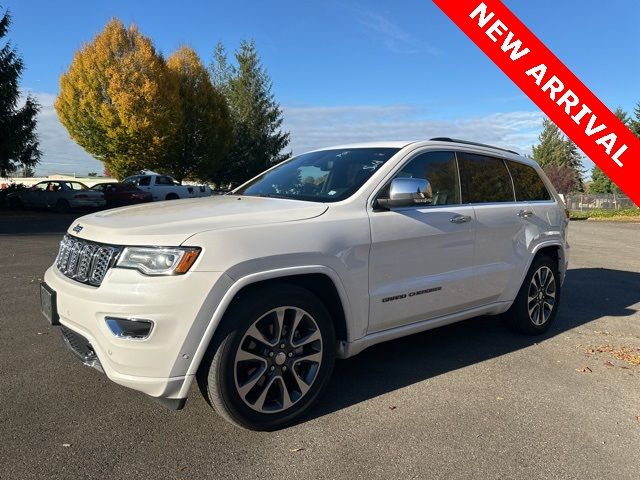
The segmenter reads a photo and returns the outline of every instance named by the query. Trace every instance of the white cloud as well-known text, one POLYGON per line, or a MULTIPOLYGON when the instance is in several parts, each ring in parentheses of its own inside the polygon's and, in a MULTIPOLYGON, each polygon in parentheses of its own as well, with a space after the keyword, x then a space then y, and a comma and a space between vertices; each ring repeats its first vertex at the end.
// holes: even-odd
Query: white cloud
MULTIPOLYGON (((307 106, 284 107, 284 129, 291 132, 291 149, 297 154, 313 149, 340 144, 381 140, 419 140, 439 136, 465 139, 494 145, 515 150, 521 153, 530 153, 532 144, 536 144, 543 116, 540 111, 522 111, 495 113, 490 115, 443 120, 426 117, 425 112, 411 105, 357 105, 353 106, 331 106, 327 107, 307 106)), ((41 104, 42 109, 39 115, 38 128, 43 159, 37 169, 38 174, 75 173, 82 176, 91 171, 101 173, 103 169, 102 163, 96 160, 70 139, 66 130, 61 124, 53 107, 55 95, 48 93, 32 93, 41 104)), ((592 163, 585 158, 585 167, 591 168, 592 163)))
POLYGON ((59 120, 53 106, 56 96, 50 93, 36 92, 30 92, 38 101, 42 107, 38 117, 38 133, 42 158, 36 169, 37 174, 44 175, 55 173, 62 173, 82 175, 92 172, 102 173, 104 169, 103 164, 88 154, 70 138, 66 130, 59 120))
POLYGON ((387 106, 353 106, 284 108, 285 118, 284 127, 291 132, 292 141, 291 148, 296 153, 331 145, 380 140, 418 140, 441 136, 465 139, 512 149, 522 153, 530 153, 531 147, 537 140, 543 116, 540 111, 522 111, 499 113, 483 116, 446 120, 425 118, 419 109, 405 105, 391 105, 387 106))
POLYGON ((418 39, 384 16, 380 14, 370 11, 366 11, 360 15, 359 22, 365 29, 381 38, 386 48, 393 53, 404 54, 412 54, 424 52, 434 55, 441 53, 438 49, 418 39))

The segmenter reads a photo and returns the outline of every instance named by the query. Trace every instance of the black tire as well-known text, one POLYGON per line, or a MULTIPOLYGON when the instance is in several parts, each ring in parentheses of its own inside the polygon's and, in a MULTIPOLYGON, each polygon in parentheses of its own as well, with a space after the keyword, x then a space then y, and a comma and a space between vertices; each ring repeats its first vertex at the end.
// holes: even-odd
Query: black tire
POLYGON ((560 305, 561 291, 560 279, 557 261, 549 256, 540 256, 535 258, 527 274, 516 298, 509 310, 505 313, 505 317, 510 327, 517 332, 529 335, 537 335, 546 332, 554 322, 560 305), (536 289, 536 283, 543 283, 547 285, 546 290, 536 289), (542 276, 546 273, 552 277, 542 276))
POLYGON ((68 201, 64 199, 60 199, 56 202, 55 207, 55 211, 59 213, 67 213, 71 210, 70 205, 68 201))
POLYGON ((322 302, 308 290, 288 284, 278 284, 254 290, 237 298, 226 314, 199 369, 198 383, 206 399, 223 418, 240 427, 252 430, 269 431, 282 428, 293 423, 312 407, 327 384, 333 369, 335 353, 335 337, 333 325, 329 314, 322 302), (282 316, 284 325, 274 337, 276 345, 268 347, 271 359, 266 351, 266 343, 252 342, 254 337, 248 336, 248 330, 270 319, 276 309, 285 311, 282 316), (309 353, 280 350, 287 337, 293 339, 287 347, 294 348, 294 337, 298 338, 304 322, 308 322, 310 317, 313 328, 302 333, 314 332, 314 337, 321 336, 321 341, 304 342, 312 335, 302 336, 300 350, 312 345, 315 352, 320 344, 321 351, 313 356, 322 356, 317 366, 303 359, 309 353), (236 357, 251 348, 263 352, 255 372, 245 384, 254 384, 242 397, 239 391, 241 387, 236 378, 244 364, 236 357), (265 413, 266 401, 262 401, 263 410, 259 412, 260 398, 278 397, 280 391, 281 405, 274 399, 273 404, 282 410, 265 413), (305 374, 305 364, 309 369, 315 368, 313 376, 309 383, 305 382, 306 392, 296 390, 300 380, 305 374), (289 408, 284 409, 284 389, 287 389, 287 399, 297 398, 289 408), (298 327, 294 327, 291 311, 296 319, 297 312, 304 311, 298 327), (252 406, 247 401, 252 395, 257 398, 252 406), (277 363, 278 359, 286 364, 277 363), (257 383, 250 381, 257 378, 257 383))
POLYGON ((169 193, 168 195, 167 193, 165 200, 175 200, 179 199, 179 196, 177 194, 173 193, 169 193))

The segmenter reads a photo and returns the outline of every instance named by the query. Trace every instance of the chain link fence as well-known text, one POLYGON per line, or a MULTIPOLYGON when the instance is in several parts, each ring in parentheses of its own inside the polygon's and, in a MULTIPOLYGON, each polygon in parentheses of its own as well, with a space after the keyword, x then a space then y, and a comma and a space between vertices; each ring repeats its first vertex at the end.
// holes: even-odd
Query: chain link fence
POLYGON ((629 197, 619 194, 599 194, 595 195, 583 194, 575 194, 566 196, 566 205, 569 210, 587 211, 596 209, 609 210, 617 210, 634 208, 638 208, 629 197))

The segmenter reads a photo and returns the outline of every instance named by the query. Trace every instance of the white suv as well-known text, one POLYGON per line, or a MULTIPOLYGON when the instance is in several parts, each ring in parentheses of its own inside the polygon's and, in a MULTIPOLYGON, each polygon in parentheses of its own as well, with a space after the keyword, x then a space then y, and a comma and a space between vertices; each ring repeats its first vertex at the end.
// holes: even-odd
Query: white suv
POLYGON ((513 328, 530 335, 546 331, 556 317, 568 258, 567 219, 561 200, 535 161, 505 150, 446 138, 419 142, 390 142, 341 146, 306 153, 279 164, 225 196, 133 206, 90 214, 71 225, 41 289, 42 312, 54 324, 60 324, 66 344, 86 364, 98 368, 115 382, 155 397, 171 408, 183 408, 192 381, 197 378, 204 395, 224 418, 249 429, 274 430, 294 421, 312 406, 329 380, 335 358, 350 358, 370 345, 481 315, 504 314, 513 328))

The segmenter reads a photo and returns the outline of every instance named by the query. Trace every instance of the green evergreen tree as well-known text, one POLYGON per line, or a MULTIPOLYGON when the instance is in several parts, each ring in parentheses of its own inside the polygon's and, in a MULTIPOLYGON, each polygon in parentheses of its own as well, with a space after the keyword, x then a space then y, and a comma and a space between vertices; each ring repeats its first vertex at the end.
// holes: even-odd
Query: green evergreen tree
POLYGON ((220 182, 227 183, 240 184, 264 170, 288 157, 289 153, 282 153, 289 143, 289 133, 282 131, 283 113, 272 92, 272 81, 260 61, 255 45, 252 41, 243 41, 235 54, 236 65, 229 65, 224 47, 220 44, 216 47, 211 72, 214 85, 225 95, 229 107, 233 132, 233 141, 230 151, 222 165, 220 182))
POLYGON ((572 140, 565 136, 564 141, 564 151, 561 164, 558 165, 571 168, 574 172, 575 180, 576 178, 575 186, 575 190, 582 192, 584 191, 584 183, 583 178, 584 170, 582 164, 582 155, 576 144, 572 140))
MULTIPOLYGON (((24 64, 22 59, 10 43, 6 42, 0 50, 0 177, 4 177, 20 168, 30 169, 38 163, 41 154, 36 133, 36 123, 39 106, 35 99, 28 95, 23 106, 18 107, 21 96, 19 86, 19 80, 23 70, 24 64)), ((6 10, 0 21, 0 39, 4 38, 8 31, 11 21, 10 13, 6 10)))
POLYGON ((540 143, 532 148, 532 157, 542 167, 553 165, 559 166, 564 164, 563 159, 566 146, 563 135, 559 128, 552 122, 546 118, 543 121, 543 129, 538 138, 540 143))
POLYGON ((574 189, 578 191, 583 191, 583 177, 582 156, 576 144, 567 137, 563 135, 559 128, 550 120, 546 118, 543 121, 543 129, 539 136, 539 144, 532 147, 533 159, 536 161, 544 168, 553 166, 558 167, 567 167, 573 170, 575 178, 574 189))
MULTIPOLYGON (((610 194, 614 193, 618 194, 621 193, 620 189, 611 181, 597 165, 594 165, 591 175, 591 183, 589 186, 589 193, 594 194, 610 194)), ((627 113, 619 106, 614 112, 614 113, 626 127, 632 125, 632 120, 627 113)))
POLYGON ((593 194, 605 194, 620 193, 620 191, 616 185, 611 181, 597 165, 594 165, 591 175, 591 183, 589 186, 588 193, 593 194))
POLYGON ((634 117, 636 118, 630 119, 628 123, 629 127, 634 134, 640 138, 640 101, 636 106, 634 110, 634 117))

